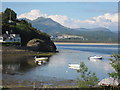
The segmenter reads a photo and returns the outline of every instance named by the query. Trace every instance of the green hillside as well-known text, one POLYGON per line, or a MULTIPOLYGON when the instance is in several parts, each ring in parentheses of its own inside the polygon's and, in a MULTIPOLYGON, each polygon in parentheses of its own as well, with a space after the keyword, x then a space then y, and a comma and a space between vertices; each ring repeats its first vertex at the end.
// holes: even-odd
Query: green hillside
POLYGON ((8 8, 3 12, 2 13, 2 14, 0 14, 1 15, 2 15, 2 30, 2 34, 5 34, 6 31, 9 31, 9 33, 12 29, 12 33, 19 34, 20 34, 21 40, 21 44, 22 46, 26 46, 29 41, 33 39, 39 39, 43 41, 42 44, 43 45, 45 46, 41 46, 42 49, 43 47, 45 51, 56 51, 56 47, 52 41, 50 39, 49 35, 40 31, 41 30, 37 30, 37 29, 32 27, 31 23, 29 23, 25 20, 19 20, 15 17, 17 17, 17 14, 12 10, 8 8), (11 22, 9 22, 10 20, 11 18, 11 22))

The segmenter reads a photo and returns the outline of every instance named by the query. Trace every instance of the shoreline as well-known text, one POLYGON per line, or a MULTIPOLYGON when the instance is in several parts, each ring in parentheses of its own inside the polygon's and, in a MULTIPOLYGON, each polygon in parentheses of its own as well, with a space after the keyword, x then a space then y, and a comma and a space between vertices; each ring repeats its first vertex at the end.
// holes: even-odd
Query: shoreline
POLYGON ((54 42, 54 44, 65 44, 69 45, 69 44, 82 45, 120 45, 120 44, 116 43, 80 43, 74 42, 76 43, 72 42, 54 42))
POLYGON ((53 80, 55 79, 47 80, 41 80, 43 81, 34 80, 22 79, 24 80, 17 79, 10 75, 11 76, 7 75, 4 74, 3 77, 4 75, 3 82, 3 87, 8 88, 17 88, 22 87, 31 88, 35 87, 33 88, 56 88, 54 87, 59 88, 68 88, 66 87, 71 88, 78 88, 77 80, 70 80, 64 79, 66 80, 59 79, 53 80), (12 84, 11 82, 12 80, 12 84), (9 78, 10 77, 12 78, 9 78))
POLYGON ((4 61, 8 60, 9 61, 16 61, 13 59, 18 59, 22 57, 32 57, 36 56, 45 57, 50 57, 56 53, 54 52, 40 52, 32 51, 28 49, 22 48, 18 48, 17 46, 17 48, 13 46, 2 46, 2 58, 3 56, 2 60, 4 61))

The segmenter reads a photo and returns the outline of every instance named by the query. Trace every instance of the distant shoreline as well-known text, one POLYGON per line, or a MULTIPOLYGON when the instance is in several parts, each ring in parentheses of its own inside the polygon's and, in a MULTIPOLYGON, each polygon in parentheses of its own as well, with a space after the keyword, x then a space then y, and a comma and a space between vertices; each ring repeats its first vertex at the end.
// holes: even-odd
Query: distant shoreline
POLYGON ((74 42, 76 43, 72 42, 54 42, 54 44, 69 44, 82 45, 120 45, 120 44, 116 43, 80 43, 74 42))

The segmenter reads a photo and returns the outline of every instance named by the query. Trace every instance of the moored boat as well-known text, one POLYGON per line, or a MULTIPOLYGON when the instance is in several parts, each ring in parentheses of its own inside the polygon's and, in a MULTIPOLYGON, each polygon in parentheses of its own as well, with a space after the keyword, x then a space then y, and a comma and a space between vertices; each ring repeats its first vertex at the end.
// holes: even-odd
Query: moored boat
POLYGON ((79 67, 81 65, 77 64, 67 64, 71 67, 79 67))
POLYGON ((104 58, 101 56, 91 56, 87 58, 92 61, 102 60, 104 58))
POLYGON ((90 56, 89 59, 102 59, 104 57, 100 56, 90 56))
POLYGON ((41 65, 47 62, 46 59, 47 61, 48 57, 36 57, 35 55, 34 60, 35 58, 35 63, 38 63, 36 64, 41 65))
POLYGON ((68 64, 69 66, 69 68, 79 70, 80 69, 80 65, 78 64, 68 64))
POLYGON ((43 60, 47 60, 49 58, 47 57, 35 57, 37 56, 34 57, 35 61, 43 60))

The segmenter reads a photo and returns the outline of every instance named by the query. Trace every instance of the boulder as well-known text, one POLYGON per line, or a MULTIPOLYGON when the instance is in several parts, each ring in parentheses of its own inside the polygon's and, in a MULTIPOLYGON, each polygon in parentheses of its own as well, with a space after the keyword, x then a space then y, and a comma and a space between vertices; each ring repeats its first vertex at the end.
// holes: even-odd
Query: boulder
POLYGON ((27 46, 30 50, 42 52, 56 52, 56 47, 52 41, 46 41, 39 39, 34 39, 30 40, 27 44, 27 46))

